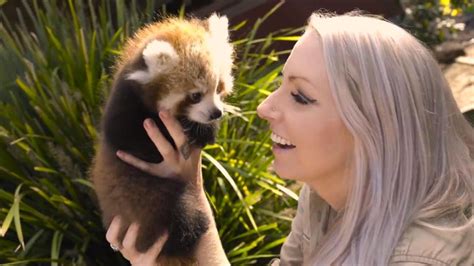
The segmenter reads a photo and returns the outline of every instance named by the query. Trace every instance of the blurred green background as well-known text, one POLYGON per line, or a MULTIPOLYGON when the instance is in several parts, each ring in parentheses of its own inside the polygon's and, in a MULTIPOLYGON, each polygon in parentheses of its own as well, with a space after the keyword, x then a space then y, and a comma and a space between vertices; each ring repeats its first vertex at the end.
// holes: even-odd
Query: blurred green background
MULTIPOLYGON (((111 250, 107 242, 87 172, 94 150, 98 124, 111 83, 111 67, 125 39, 139 27, 166 14, 187 16, 185 5, 162 5, 150 0, 140 1, 73 0, 29 1, 16 2, 14 11, 7 14, 3 11, 10 4, 5 0, 0 1, 0 265, 127 265, 126 261, 111 250)), ((268 126, 256 116, 256 107, 276 87, 284 59, 302 31, 302 26, 270 30, 262 28, 283 3, 276 3, 260 17, 231 23, 231 32, 237 55, 235 70, 235 93, 227 99, 229 103, 242 109, 238 114, 227 114, 222 121, 217 143, 204 148, 203 170, 207 195, 214 211, 221 239, 232 265, 263 264, 276 256, 290 229, 290 223, 295 211, 299 184, 280 179, 270 169, 272 158, 268 126)), ((437 23, 473 12, 472 5, 465 1, 402 1, 405 11, 393 18, 431 46, 463 30, 453 24, 440 27, 432 27, 437 23)))

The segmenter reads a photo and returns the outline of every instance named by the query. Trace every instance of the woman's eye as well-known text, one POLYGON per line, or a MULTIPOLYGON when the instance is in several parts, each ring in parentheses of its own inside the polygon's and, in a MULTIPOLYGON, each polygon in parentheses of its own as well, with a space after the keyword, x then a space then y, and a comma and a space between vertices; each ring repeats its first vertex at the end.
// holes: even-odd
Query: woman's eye
POLYGON ((194 93, 193 92, 190 96, 190 101, 191 99, 192 103, 197 103, 201 101, 202 97, 202 93, 198 92, 194 93))
POLYGON ((310 101, 303 96, 299 94, 291 92, 291 94, 295 101, 301 104, 302 104, 306 105, 311 103, 311 101, 310 101))

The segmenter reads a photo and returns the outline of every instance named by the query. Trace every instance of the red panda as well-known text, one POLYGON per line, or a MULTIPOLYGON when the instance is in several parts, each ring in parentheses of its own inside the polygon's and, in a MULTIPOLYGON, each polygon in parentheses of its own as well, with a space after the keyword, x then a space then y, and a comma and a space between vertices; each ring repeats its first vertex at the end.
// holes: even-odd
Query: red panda
POLYGON ((193 205, 194 188, 182 181, 151 176, 125 163, 116 157, 116 150, 123 150, 145 161, 157 163, 163 159, 143 128, 143 121, 147 118, 152 118, 168 140, 176 147, 157 114, 158 110, 167 109, 182 125, 190 145, 201 148, 207 144, 215 141, 217 121, 222 115, 224 103, 221 98, 231 92, 233 84, 231 70, 233 62, 233 49, 228 39, 228 19, 214 14, 205 20, 169 18, 142 28, 127 42, 115 67, 114 81, 102 116, 98 148, 92 164, 90 172, 105 227, 109 226, 113 217, 119 215, 123 225, 120 235, 122 239, 126 229, 133 221, 140 224, 136 245, 137 250, 146 251, 166 229, 169 233, 169 237, 163 248, 160 258, 164 262, 174 258, 187 263, 192 261, 194 248, 201 235, 207 231, 209 222, 207 217, 193 205))

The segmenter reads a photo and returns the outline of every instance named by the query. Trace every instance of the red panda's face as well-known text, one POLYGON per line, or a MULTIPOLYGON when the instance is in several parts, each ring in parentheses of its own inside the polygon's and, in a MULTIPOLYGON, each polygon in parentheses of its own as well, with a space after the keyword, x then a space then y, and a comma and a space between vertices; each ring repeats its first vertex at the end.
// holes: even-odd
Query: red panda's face
POLYGON ((221 98, 232 90, 233 79, 231 73, 233 50, 228 40, 227 19, 213 15, 207 21, 207 30, 201 25, 190 25, 189 27, 201 27, 203 34, 190 34, 187 28, 181 27, 187 31, 181 33, 174 30, 173 35, 168 38, 152 39, 145 44, 141 54, 141 59, 146 67, 129 72, 126 78, 141 83, 143 88, 151 93, 146 93, 154 99, 144 99, 153 110, 166 109, 177 117, 186 117, 189 121, 205 124, 213 123, 222 116, 224 105, 221 98), (191 37, 184 37, 187 33, 191 37))
MULTIPOLYGON (((180 102, 176 110, 176 113, 181 116, 185 116, 192 121, 204 124, 213 123, 222 116, 224 110, 223 109, 224 105, 222 101, 220 92, 218 89, 218 81, 212 83, 198 80, 191 89, 183 92, 182 100, 180 102)), ((162 101, 165 103, 166 99, 162 101)))

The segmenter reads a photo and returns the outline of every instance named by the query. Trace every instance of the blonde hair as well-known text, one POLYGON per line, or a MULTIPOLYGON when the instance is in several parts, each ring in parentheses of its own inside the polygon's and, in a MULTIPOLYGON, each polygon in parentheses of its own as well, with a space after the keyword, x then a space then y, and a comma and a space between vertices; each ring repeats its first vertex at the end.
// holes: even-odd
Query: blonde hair
MULTIPOLYGON (((474 146, 473 130, 458 108, 443 74, 428 49, 406 31, 391 23, 377 18, 355 14, 338 16, 316 13, 311 16, 307 29, 316 31, 322 44, 325 63, 330 82, 331 92, 341 117, 354 139, 354 159, 351 179, 353 183, 340 220, 329 232, 312 257, 318 265, 340 264, 361 265, 386 265, 405 229, 412 222, 438 228, 443 225, 434 223, 440 217, 461 216, 466 211, 472 214, 472 204, 474 200, 473 168, 474 146)), ((473 219, 469 217, 469 223, 462 226, 469 226, 473 219)))

